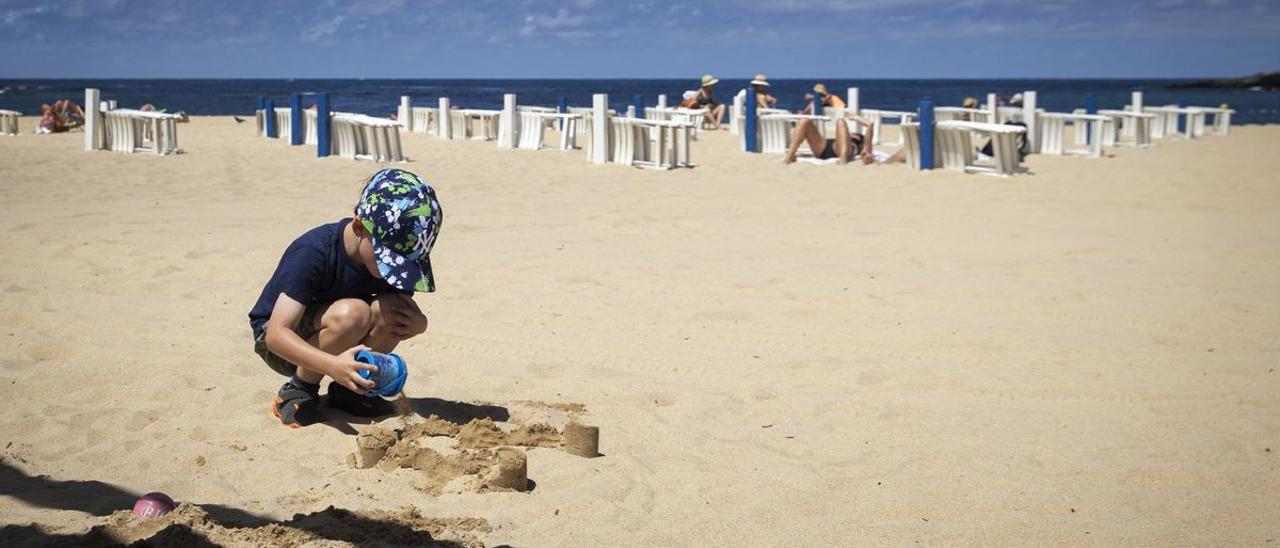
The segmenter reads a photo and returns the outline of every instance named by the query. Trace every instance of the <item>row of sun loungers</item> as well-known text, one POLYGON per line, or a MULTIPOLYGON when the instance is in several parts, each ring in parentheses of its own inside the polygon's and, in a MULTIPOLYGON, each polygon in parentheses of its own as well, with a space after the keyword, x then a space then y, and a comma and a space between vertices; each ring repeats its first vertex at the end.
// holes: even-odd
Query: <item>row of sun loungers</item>
MULTIPOLYGON (((334 112, 330 115, 330 145, 332 153, 340 158, 386 162, 402 162, 407 160, 403 154, 399 134, 400 122, 354 113, 334 112)), ((277 138, 293 143, 293 112, 291 108, 273 108, 273 114, 277 138)), ((302 143, 314 146, 318 141, 317 110, 304 108, 301 120, 302 143)), ((256 113, 259 136, 267 136, 266 121, 267 112, 260 108, 256 113)))

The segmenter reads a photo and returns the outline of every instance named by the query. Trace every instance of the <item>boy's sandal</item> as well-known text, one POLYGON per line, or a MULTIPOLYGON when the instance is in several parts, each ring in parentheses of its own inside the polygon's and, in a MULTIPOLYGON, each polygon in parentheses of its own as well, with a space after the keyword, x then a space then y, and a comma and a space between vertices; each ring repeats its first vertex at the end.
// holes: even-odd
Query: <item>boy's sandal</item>
POLYGON ((328 406, 337 409, 358 417, 369 418, 379 417, 393 414, 395 410, 392 403, 380 397, 369 397, 356 393, 336 382, 330 382, 328 390, 328 406))
POLYGON ((286 383, 280 390, 272 407, 273 415, 279 419, 281 423, 294 429, 313 424, 320 421, 320 414, 318 406, 318 395, 298 387, 290 383, 286 383))

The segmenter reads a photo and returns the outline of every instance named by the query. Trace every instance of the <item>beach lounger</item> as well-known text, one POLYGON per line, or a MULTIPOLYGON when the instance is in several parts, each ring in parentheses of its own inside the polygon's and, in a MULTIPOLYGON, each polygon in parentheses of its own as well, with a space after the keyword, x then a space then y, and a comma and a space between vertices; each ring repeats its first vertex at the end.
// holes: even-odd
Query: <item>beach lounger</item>
MULTIPOLYGON (((1026 172, 1021 165, 1021 154, 1018 148, 1018 137, 1026 133, 1026 127, 1011 125, 956 121, 946 121, 935 124, 933 153, 935 168, 972 173, 1005 176, 1026 172), (979 163, 973 139, 975 133, 992 139, 993 156, 990 163, 979 163)), ((907 163, 913 169, 920 169, 920 125, 914 122, 901 125, 904 132, 907 163)))
POLYGON ((130 154, 141 152, 162 155, 172 154, 181 152, 177 142, 177 125, 178 115, 154 112, 146 112, 130 109, 116 109, 101 113, 105 134, 106 148, 114 152, 130 154))
POLYGON ((337 155, 342 158, 368 160, 379 162, 402 162, 407 160, 403 155, 399 135, 400 124, 395 121, 358 114, 346 113, 337 113, 331 116, 333 130, 332 143, 337 155))
POLYGON ((1145 107, 1144 112, 1150 113, 1156 116, 1152 124, 1152 138, 1170 138, 1179 134, 1178 123, 1180 116, 1186 116, 1186 122, 1182 132, 1183 138, 1192 139, 1203 136, 1205 109, 1197 107, 1179 107, 1175 105, 1167 105, 1156 107, 1145 107))
POLYGON ((678 167, 692 167, 690 152, 690 144, 698 122, 675 120, 654 120, 630 117, 610 117, 610 132, 612 162, 653 169, 670 169, 678 167))
POLYGON ((1154 126, 1158 116, 1152 113, 1143 113, 1126 110, 1105 110, 1098 110, 1098 115, 1107 116, 1111 120, 1103 124, 1102 137, 1102 143, 1103 147, 1116 146, 1130 146, 1144 148, 1151 146, 1154 135, 1154 126))
POLYGON ((952 170, 1002 176, 1007 176, 1027 171, 1021 166, 1021 153, 1018 148, 1018 137, 1025 135, 1028 130, 1024 127, 1014 125, 956 121, 937 122, 935 133, 942 158, 942 168, 952 170), (990 165, 977 164, 973 138, 976 133, 992 140, 993 154, 990 165))
POLYGON ((412 107, 412 131, 419 133, 424 133, 433 135, 437 133, 438 127, 438 108, 430 107, 412 107))
POLYGON ((1112 119, 1104 115, 1091 115, 1083 113, 1040 113, 1042 140, 1041 153, 1059 155, 1080 155, 1092 157, 1102 157, 1104 125, 1112 119), (1075 144, 1086 144, 1086 149, 1068 149, 1065 145, 1065 132, 1068 125, 1072 126, 1076 137, 1075 144), (1091 139, 1082 139, 1089 133, 1093 134, 1091 139))
POLYGON ((1207 115, 1213 115, 1212 134, 1220 136, 1227 136, 1230 132, 1231 118, 1235 111, 1229 108, 1209 107, 1201 107, 1207 115))
POLYGON ((22 113, 10 110, 0 110, 0 135, 19 135, 18 120, 22 113))

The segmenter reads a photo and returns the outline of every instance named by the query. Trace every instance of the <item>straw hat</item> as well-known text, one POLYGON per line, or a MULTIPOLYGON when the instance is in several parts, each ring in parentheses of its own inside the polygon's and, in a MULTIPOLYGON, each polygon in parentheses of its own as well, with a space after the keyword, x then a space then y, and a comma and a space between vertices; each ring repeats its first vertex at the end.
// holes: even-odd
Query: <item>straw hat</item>
POLYGON ((752 85, 758 85, 768 87, 770 85, 765 74, 763 73, 758 73, 750 83, 752 85))
POLYGON ((1022 106, 1023 102, 1023 93, 1016 93, 1010 98, 1009 104, 1015 106, 1022 106))
POLYGON ((710 74, 702 75, 701 82, 701 87, 706 87, 713 86, 719 82, 719 79, 710 74))
POLYGON ((823 83, 814 84, 813 91, 820 94, 829 94, 826 87, 823 83))
POLYGON ((962 103, 963 108, 976 108, 978 104, 977 99, 973 97, 965 97, 962 103))

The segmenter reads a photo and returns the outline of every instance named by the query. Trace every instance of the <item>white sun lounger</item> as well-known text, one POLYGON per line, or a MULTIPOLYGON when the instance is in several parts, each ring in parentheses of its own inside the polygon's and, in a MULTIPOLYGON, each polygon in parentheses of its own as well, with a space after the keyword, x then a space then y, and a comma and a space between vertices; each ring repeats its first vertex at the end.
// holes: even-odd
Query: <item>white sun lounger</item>
POLYGON ((1179 114, 1187 117, 1185 126, 1182 132, 1184 138, 1193 139, 1203 135, 1205 110, 1198 107, 1188 107, 1184 108, 1172 105, 1153 107, 1145 107, 1144 112, 1156 115, 1152 125, 1152 138, 1169 138, 1178 134, 1178 124, 1179 114))
POLYGON ((697 123, 693 122, 673 120, 655 120, 627 117, 610 117, 611 156, 613 162, 653 169, 670 169, 678 167, 691 167, 690 145, 697 123))
POLYGON ((1205 111, 1206 115, 1213 115, 1212 134, 1222 136, 1230 135, 1231 116, 1236 112, 1230 108, 1208 107, 1200 107, 1205 111))
MULTIPOLYGON (((775 113, 759 114, 756 135, 761 153, 772 154, 781 154, 787 151, 796 125, 803 120, 825 121, 827 117, 823 116, 792 114, 782 111, 777 114, 777 109, 768 109, 775 113)), ((740 144, 745 151, 746 145, 746 131, 742 131, 739 136, 740 144)))
MULTIPOLYGON (((1020 153, 1017 148, 1017 138, 1027 130, 1020 126, 957 121, 937 122, 934 133, 934 167, 962 172, 1004 176, 1025 172, 1021 164, 1020 153), (994 156, 991 165, 978 165, 972 137, 975 133, 988 136, 992 139, 994 156)), ((907 152, 907 163, 914 169, 920 169, 920 134, 919 123, 901 124, 905 137, 904 147, 907 152)))
POLYGON ((1098 111, 1098 114, 1110 118, 1109 122, 1103 124, 1102 146, 1129 146, 1144 148, 1151 146, 1154 133, 1153 126, 1158 117, 1152 113, 1143 113, 1125 110, 1113 110, 1106 109, 1098 111), (1129 130, 1124 130, 1125 126, 1129 130))
POLYGON ((154 112, 146 112, 130 109, 117 109, 101 113, 104 124, 106 148, 114 152, 129 154, 138 153, 147 153, 161 155, 167 155, 181 152, 177 142, 177 125, 178 115, 154 112))
POLYGON ((438 108, 430 107, 412 107, 412 131, 419 133, 431 134, 432 135, 436 134, 438 129, 438 108))
POLYGON ((1042 153, 1058 155, 1081 155, 1091 157, 1101 157, 1103 148, 1102 144, 1105 123, 1111 120, 1109 116, 1071 113, 1043 113, 1039 115, 1041 123, 1040 130, 1042 134, 1042 153), (1065 131, 1068 124, 1072 125, 1077 138, 1076 143, 1079 145, 1086 133, 1091 132, 1093 138, 1086 141, 1086 149, 1069 149, 1065 147, 1065 131))
POLYGON ((18 120, 22 113, 12 110, 0 110, 0 135, 18 135, 19 131, 18 120))
POLYGON ((333 113, 331 117, 331 142, 336 155, 342 158, 368 160, 379 162, 402 162, 406 160, 402 152, 399 136, 400 123, 391 120, 350 113, 333 113))

